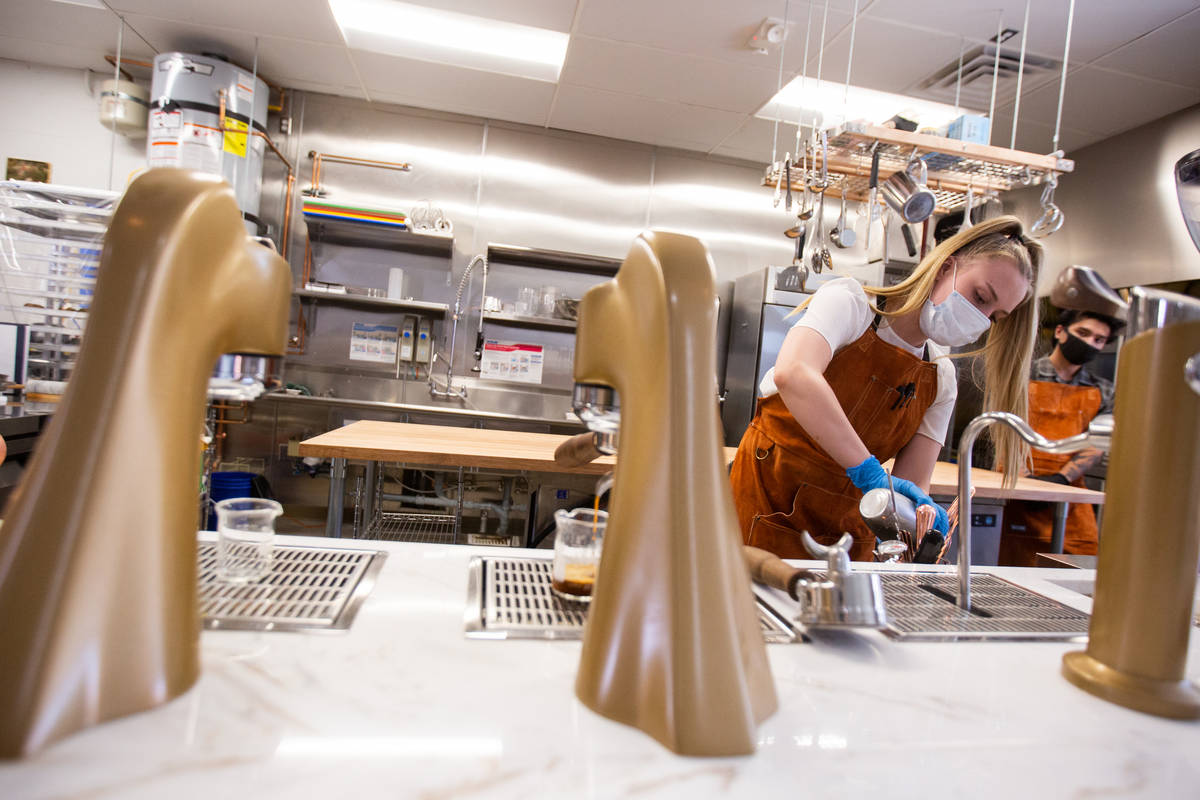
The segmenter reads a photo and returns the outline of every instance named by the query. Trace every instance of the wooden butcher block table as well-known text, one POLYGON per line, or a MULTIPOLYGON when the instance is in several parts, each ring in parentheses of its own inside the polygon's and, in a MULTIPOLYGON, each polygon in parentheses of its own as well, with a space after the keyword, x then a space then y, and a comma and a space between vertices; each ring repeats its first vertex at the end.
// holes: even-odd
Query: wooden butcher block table
MULTIPOLYGON (((329 511, 327 518, 327 536, 341 536, 346 461, 389 462, 418 466, 451 468, 470 467, 544 473, 602 474, 612 469, 616 462, 615 457, 606 456, 579 467, 565 469, 554 461, 555 448, 568 437, 563 435, 362 420, 300 442, 299 455, 332 459, 329 511)), ((1064 519, 1068 503, 1104 503, 1104 493, 1024 478, 1012 489, 1001 488, 1002 474, 988 470, 974 469, 972 473, 976 497, 1006 500, 1031 500, 1058 503, 1056 519, 1064 519)), ((957 465, 938 461, 930 485, 930 495, 954 495, 957 491, 957 465)), ((736 448, 726 447, 726 459, 732 460, 736 448)))

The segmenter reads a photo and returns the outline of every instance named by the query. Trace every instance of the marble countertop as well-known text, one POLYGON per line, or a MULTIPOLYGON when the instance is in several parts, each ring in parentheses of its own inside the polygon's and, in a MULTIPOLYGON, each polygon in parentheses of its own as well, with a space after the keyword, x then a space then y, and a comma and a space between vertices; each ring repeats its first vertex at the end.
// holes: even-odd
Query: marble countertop
MULTIPOLYGON (((816 643, 768 646, 781 708, 760 727, 758 754, 744 758, 702 759, 677 757, 640 732, 596 716, 575 699, 572 689, 579 642, 467 640, 463 633, 468 559, 496 549, 283 537, 280 542, 385 549, 389 556, 377 583, 348 633, 205 632, 202 637, 203 675, 194 689, 162 707, 83 731, 22 762, 0 762, 0 798, 360 798, 688 798, 707 797, 934 798, 1054 798, 1191 797, 1200 790, 1200 723, 1164 720, 1110 705, 1071 686, 1058 674, 1061 655, 1079 644, 899 643, 875 633, 822 637, 816 643)), ((1086 611, 1089 599, 1049 581, 1087 579, 1089 571, 984 568, 1086 611)), ((1193 636, 1188 676, 1197 679, 1199 641, 1193 636)))

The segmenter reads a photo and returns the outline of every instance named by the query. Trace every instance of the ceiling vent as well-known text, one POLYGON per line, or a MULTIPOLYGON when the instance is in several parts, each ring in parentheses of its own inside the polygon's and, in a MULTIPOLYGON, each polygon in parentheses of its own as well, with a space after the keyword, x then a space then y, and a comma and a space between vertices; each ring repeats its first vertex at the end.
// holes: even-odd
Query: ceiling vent
MULTIPOLYGON (((996 66, 996 44, 978 45, 962 54, 962 81, 957 104, 986 112, 990 105, 994 70, 996 66)), ((915 85, 910 94, 954 105, 959 71, 959 59, 955 59, 915 85)), ((998 106, 1015 98, 1020 62, 1020 50, 1001 47, 999 56, 996 98, 998 106)), ((1056 75, 1061 65, 1059 61, 1027 53, 1025 57, 1023 93, 1033 86, 1044 82, 1047 76, 1056 75)))

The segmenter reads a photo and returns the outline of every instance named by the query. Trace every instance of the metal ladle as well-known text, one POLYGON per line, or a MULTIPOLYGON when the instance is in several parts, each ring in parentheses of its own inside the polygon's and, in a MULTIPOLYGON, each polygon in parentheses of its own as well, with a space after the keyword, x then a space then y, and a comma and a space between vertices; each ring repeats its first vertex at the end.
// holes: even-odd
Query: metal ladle
POLYGON ((832 256, 825 244, 823 223, 824 203, 825 195, 823 191, 819 200, 815 223, 816 229, 815 245, 810 260, 812 272, 820 275, 824 269, 832 266, 832 256))
POLYGON ((840 214, 837 222, 830 235, 830 238, 837 247, 841 249, 846 249, 854 246, 856 239, 856 233, 852 227, 848 228, 846 225, 846 207, 845 186, 841 198, 840 214))

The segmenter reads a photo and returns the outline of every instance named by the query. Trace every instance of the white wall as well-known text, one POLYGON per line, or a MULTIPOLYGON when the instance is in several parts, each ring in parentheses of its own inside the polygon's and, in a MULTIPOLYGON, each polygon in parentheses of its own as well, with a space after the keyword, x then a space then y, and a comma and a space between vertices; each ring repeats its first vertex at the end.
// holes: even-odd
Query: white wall
POLYGON ((98 121, 99 100, 90 89, 109 76, 83 70, 35 65, 0 58, 0 160, 0 171, 8 157, 47 161, 52 165, 51 180, 57 184, 102 189, 122 190, 133 172, 145 167, 145 139, 130 139, 117 134, 113 148, 113 134, 98 121), (112 166, 112 182, 110 186, 110 162, 112 166))

